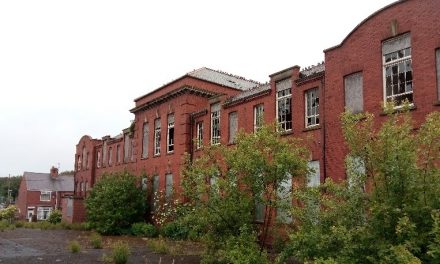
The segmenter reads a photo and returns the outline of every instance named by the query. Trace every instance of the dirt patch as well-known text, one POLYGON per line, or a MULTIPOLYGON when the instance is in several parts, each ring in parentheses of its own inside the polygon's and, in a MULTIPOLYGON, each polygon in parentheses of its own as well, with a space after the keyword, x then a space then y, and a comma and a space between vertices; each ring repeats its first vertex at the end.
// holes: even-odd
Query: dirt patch
POLYGON ((183 245, 181 255, 174 256, 154 253, 146 246, 146 241, 141 238, 125 236, 119 237, 103 237, 103 249, 93 249, 89 242, 90 232, 86 231, 62 230, 45 230, 17 228, 18 229, 0 232, 0 264, 7 263, 16 264, 23 263, 79 263, 83 264, 94 263, 104 263, 102 256, 111 254, 111 245, 119 240, 125 241, 129 244, 131 251, 128 263, 143 263, 154 264, 158 263, 165 264, 171 263, 178 264, 191 264, 200 263, 200 257, 195 255, 188 255, 196 251, 197 245, 191 245, 192 249, 187 250, 183 245), (68 242, 76 239, 81 244, 81 249, 79 253, 71 253, 68 248, 68 242))

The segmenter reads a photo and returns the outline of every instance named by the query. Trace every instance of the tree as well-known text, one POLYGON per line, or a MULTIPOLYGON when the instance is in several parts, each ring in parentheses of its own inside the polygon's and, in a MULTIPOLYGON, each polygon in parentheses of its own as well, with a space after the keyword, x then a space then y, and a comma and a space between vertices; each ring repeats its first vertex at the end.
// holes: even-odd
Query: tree
POLYGON ((347 181, 336 184, 329 181, 317 189, 301 189, 294 195, 305 206, 295 208, 295 229, 291 231, 291 240, 283 256, 294 256, 302 262, 328 263, 437 263, 440 258, 439 241, 440 177, 440 113, 435 112, 427 116, 426 121, 417 132, 414 131, 410 113, 404 110, 397 114, 391 104, 384 110, 389 113, 387 119, 380 127, 375 125, 371 114, 355 114, 345 113, 342 118, 342 122, 345 139, 350 152, 346 159, 347 181), (319 210, 312 210, 307 201, 316 198, 319 202, 319 210))
POLYGON ((103 234, 123 234, 130 228, 133 223, 143 220, 146 206, 146 197, 145 192, 138 187, 139 179, 126 171, 121 173, 107 174, 103 175, 102 179, 95 184, 86 200, 87 220, 96 231, 103 234))
POLYGON ((228 256, 226 248, 230 248, 232 241, 239 241, 242 237, 253 238, 249 243, 256 243, 259 238, 261 252, 270 233, 270 228, 275 221, 273 217, 277 209, 281 210, 291 206, 290 196, 292 188, 292 178, 304 182, 304 177, 307 173, 307 163, 308 151, 302 146, 300 141, 291 137, 284 137, 277 130, 275 125, 262 127, 253 134, 239 133, 233 146, 214 145, 205 147, 202 156, 192 162, 188 159, 184 170, 182 183, 184 194, 195 207, 195 217, 204 231, 208 244, 207 263, 210 259, 228 261, 228 256), (255 220, 255 214, 257 208, 263 208, 262 228, 258 230, 255 220))

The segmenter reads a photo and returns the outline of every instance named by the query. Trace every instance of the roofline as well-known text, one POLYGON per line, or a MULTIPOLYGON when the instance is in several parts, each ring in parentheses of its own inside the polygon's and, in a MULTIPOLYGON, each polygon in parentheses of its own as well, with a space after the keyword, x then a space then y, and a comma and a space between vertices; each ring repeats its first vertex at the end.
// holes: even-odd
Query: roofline
MULTIPOLYGON (((228 88, 239 91, 243 91, 243 90, 229 86, 225 85, 222 85, 218 83, 210 81, 200 78, 195 77, 189 74, 192 73, 192 72, 189 73, 186 73, 186 74, 170 82, 169 82, 150 92, 134 99, 134 102, 136 102, 148 96, 157 92, 170 85, 187 77, 191 78, 205 82, 211 83, 216 85, 228 88)), ((255 87, 256 86, 260 83, 255 83, 255 87)), ((207 68, 205 68, 210 70, 212 69, 207 68)), ((256 82, 254 81, 249 81, 252 82, 256 82)), ((215 71, 216 70, 211 70, 213 71, 215 71)))
POLYGON ((369 20, 375 16, 389 8, 407 1, 409 0, 397 0, 397 1, 387 5, 386 6, 381 8, 370 15, 359 23, 356 27, 351 30, 349 34, 345 37, 341 43, 331 47, 323 50, 324 53, 338 48, 342 46, 349 37, 359 28, 369 20))
POLYGON ((284 69, 274 73, 270 74, 269 77, 272 78, 272 77, 277 75, 286 71, 291 70, 295 68, 299 68, 298 69, 301 67, 297 65, 293 65, 295 66, 292 66, 288 68, 284 69))
POLYGON ((262 96, 263 96, 267 95, 271 93, 271 89, 266 89, 268 90, 263 90, 257 93, 247 96, 244 97, 234 101, 227 101, 223 104, 224 108, 227 108, 253 100, 262 96))
POLYGON ((163 95, 145 103, 131 109, 130 108, 130 112, 134 114, 135 113, 149 108, 150 107, 163 102, 173 97, 190 92, 196 93, 209 98, 210 97, 221 94, 198 88, 191 86, 185 85, 181 87, 174 90, 170 93, 163 95))

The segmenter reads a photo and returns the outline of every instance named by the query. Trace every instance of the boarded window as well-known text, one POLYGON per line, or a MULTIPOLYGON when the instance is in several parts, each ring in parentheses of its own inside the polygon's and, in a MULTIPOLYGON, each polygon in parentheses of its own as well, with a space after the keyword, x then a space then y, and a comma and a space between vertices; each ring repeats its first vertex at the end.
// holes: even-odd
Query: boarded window
POLYGON ((113 162, 113 160, 112 147, 109 147, 108 156, 108 165, 111 166, 113 162))
POLYGON ((144 158, 148 157, 148 148, 149 130, 148 123, 144 123, 143 126, 143 139, 142 158, 144 158))
POLYGON ((287 178, 282 182, 277 191, 278 198, 280 203, 277 209, 277 220, 283 223, 291 223, 292 221, 292 217, 288 209, 286 209, 291 207, 292 199, 291 193, 292 191, 292 176, 289 174, 287 178))
POLYGON ((166 174, 166 199, 168 200, 172 199, 173 191, 173 175, 171 174, 166 174))
POLYGON ((440 49, 437 49, 436 52, 436 61, 437 77, 437 82, 438 96, 437 98, 440 102, 440 49))
POLYGON ((238 129, 238 117, 237 112, 231 112, 229 115, 229 143, 234 143, 235 141, 236 134, 238 129))
POLYGON ((107 141, 104 141, 103 146, 103 167, 104 165, 104 168, 107 163, 107 151, 108 153, 107 146, 107 141))
POLYGON ((67 198, 67 202, 66 215, 68 217, 72 217, 73 213, 73 199, 71 198, 67 198))
POLYGON ((100 168, 101 166, 101 153, 99 150, 97 153, 97 168, 100 168))
POLYGON ((347 110, 353 113, 358 113, 364 111, 363 100, 363 77, 362 72, 358 72, 347 76, 344 78, 345 100, 345 105, 347 110))
POLYGON ((318 160, 313 160, 315 161, 309 161, 308 164, 309 171, 308 178, 307 186, 310 187, 318 187, 320 184, 320 165, 318 160))
POLYGON ((116 150, 116 162, 119 163, 120 163, 121 159, 120 150, 120 146, 118 143, 116 150))
POLYGON ((86 169, 87 160, 86 155, 86 149, 87 148, 83 147, 82 152, 82 163, 83 161, 82 166, 83 171, 85 169, 86 169))
POLYGON ((155 201, 158 196, 159 186, 159 177, 160 176, 156 175, 154 176, 153 177, 153 185, 151 206, 153 211, 155 210, 155 201))
POLYGON ((131 158, 131 139, 128 133, 124 135, 124 162, 128 162, 131 158))

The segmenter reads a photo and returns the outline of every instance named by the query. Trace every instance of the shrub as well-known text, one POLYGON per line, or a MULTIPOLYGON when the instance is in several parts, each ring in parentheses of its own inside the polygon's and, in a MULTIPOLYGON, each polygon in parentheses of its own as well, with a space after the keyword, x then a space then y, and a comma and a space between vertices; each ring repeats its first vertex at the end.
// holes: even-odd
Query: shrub
POLYGON ((140 223, 136 223, 132 224, 131 229, 131 233, 136 236, 155 237, 159 234, 158 233, 157 228, 153 225, 152 224, 139 222, 140 223))
POLYGON ((70 241, 68 246, 71 253, 78 253, 80 250, 80 245, 78 241, 74 240, 73 240, 71 241, 70 241))
POLYGON ((147 246, 155 253, 164 254, 168 253, 168 247, 165 240, 161 237, 158 238, 160 239, 156 239, 150 240, 147 242, 147 246))
POLYGON ((143 219, 146 204, 145 199, 145 193, 137 185, 138 180, 134 175, 125 172, 103 175, 102 179, 96 183, 86 200, 87 219, 91 226, 98 232, 102 234, 122 234, 125 230, 129 230, 132 224, 143 219))
POLYGON ((177 221, 173 221, 175 222, 170 222, 165 224, 161 229, 161 234, 165 237, 170 238, 174 240, 182 240, 187 238, 190 231, 190 229, 186 226, 182 224, 177 221))
POLYGON ((23 225, 26 224, 22 221, 16 221, 15 223, 15 227, 17 228, 21 228, 25 226, 23 225))
POLYGON ((56 209, 52 211, 47 221, 53 224, 60 223, 62 219, 62 212, 60 210, 56 209))
POLYGON ((121 241, 117 241, 113 246, 112 253, 112 259, 115 264, 123 264, 127 263, 129 255, 130 255, 130 249, 127 243, 121 241))
POLYGON ((15 214, 17 211, 17 210, 16 206, 12 205, 11 205, 6 208, 1 210, 0 211, 0 220, 6 220, 10 222, 14 219, 15 215, 15 214))
POLYGON ((101 249, 102 247, 102 239, 101 235, 100 235, 96 233, 92 233, 90 236, 90 243, 94 249, 101 249))

